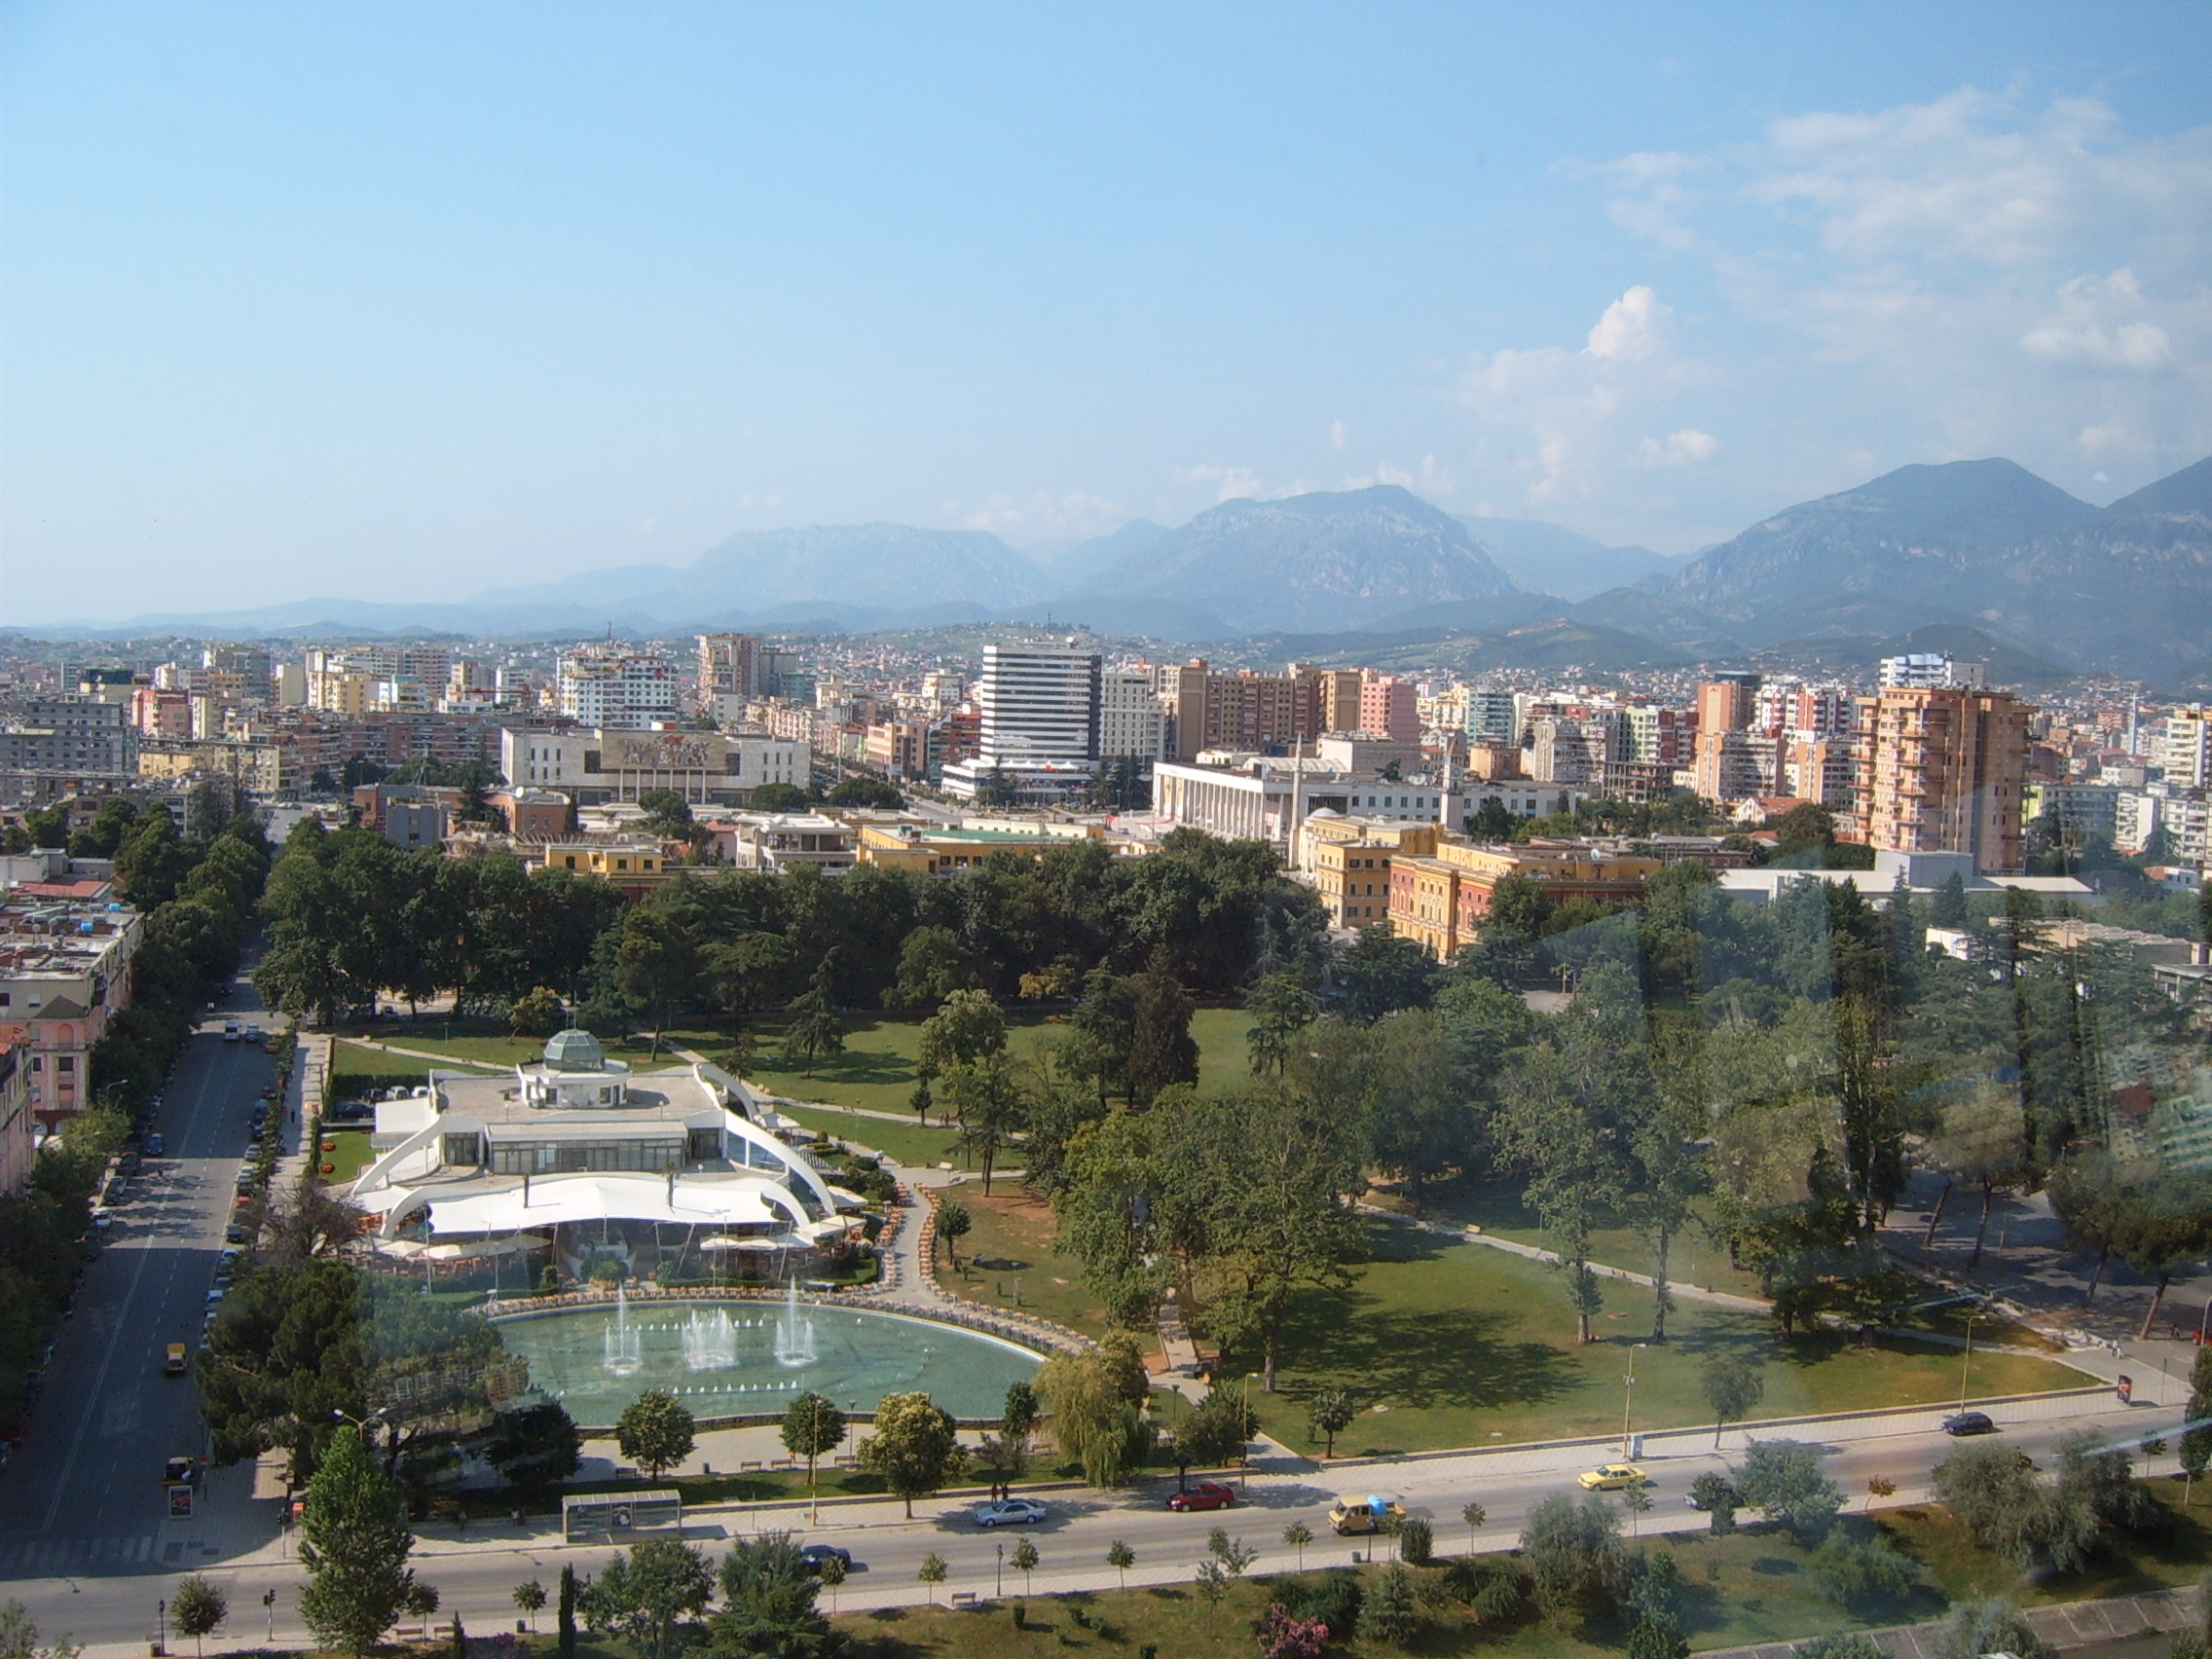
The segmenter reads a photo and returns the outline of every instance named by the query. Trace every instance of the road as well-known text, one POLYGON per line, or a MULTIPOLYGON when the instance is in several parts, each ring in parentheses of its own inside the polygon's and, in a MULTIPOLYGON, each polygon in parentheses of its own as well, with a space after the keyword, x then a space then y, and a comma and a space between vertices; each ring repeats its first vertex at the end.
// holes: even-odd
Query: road
POLYGON ((272 1058, 258 1049, 220 1037, 224 1017, 272 1023, 243 980, 229 989, 219 1014, 203 1018, 165 1090, 155 1127, 166 1139, 165 1157, 146 1160, 115 1214, 109 1246, 86 1272, 24 1443, 0 1478, 0 1582, 35 1572, 163 1571, 182 1562, 186 1541, 168 1522, 164 1460, 204 1449, 194 1385, 161 1374, 164 1349, 172 1341, 197 1346, 247 1140, 246 1112, 272 1078, 272 1058))
MULTIPOLYGON (((728 1537, 788 1528, 852 1550, 857 1569, 838 1596, 844 1609, 917 1603, 930 1595, 915 1577, 923 1556, 935 1552, 949 1563, 949 1581, 937 1593, 995 1593, 1001 1541, 1010 1553, 1023 1535, 1035 1542, 1042 1564, 1029 1586, 1009 1575, 1006 1588, 1051 1592, 1112 1587, 1118 1580, 1104 1559, 1111 1540, 1124 1539, 1137 1555, 1131 1584, 1188 1582, 1215 1525, 1244 1538, 1261 1553, 1254 1571, 1287 1570, 1300 1563, 1280 1537, 1286 1525, 1302 1520, 1316 1535, 1303 1554, 1307 1567, 1347 1563, 1368 1541, 1331 1536, 1323 1513, 1336 1493, 1400 1494, 1411 1512, 1432 1518, 1440 1553, 1459 1553, 1471 1542, 1460 1513, 1469 1500, 1485 1503, 1490 1516, 1475 1545, 1497 1550, 1513 1545, 1531 1509, 1555 1492, 1572 1492, 1574 1472, 1617 1454, 1618 1447, 1582 1446, 1505 1450, 1320 1471, 1290 1458, 1252 1476, 1246 1502, 1226 1513, 1175 1516, 1160 1507, 1172 1483, 1151 1483, 1131 1493, 1055 1492, 1047 1523, 1008 1534, 980 1532, 968 1518, 967 1503, 924 1502, 911 1523, 892 1501, 825 1505, 820 1528, 807 1529, 804 1505, 719 1508, 690 1515, 685 1535, 716 1555, 728 1537)), ((276 1640, 306 1641, 297 1612, 300 1570, 280 1538, 223 1558, 166 1564, 159 1559, 91 1567, 92 1576, 2 1574, 44 1630, 121 1652, 155 1634, 155 1604, 181 1570, 198 1569, 225 1587, 235 1610, 232 1640, 261 1639, 269 1629, 260 1598, 276 1588, 276 1640)), ((481 1523, 463 1534, 437 1528, 417 1545, 417 1571, 472 1629, 486 1634, 513 1616, 510 1590, 533 1577, 550 1587, 565 1562, 594 1572, 611 1553, 606 1546, 564 1546, 540 1526, 525 1538, 481 1523)), ((1895 1503, 1922 1497, 1928 1472, 1949 1445, 1936 1428, 1938 1413, 1833 1420, 1761 1432, 1804 1438, 1828 1450, 1823 1467, 1856 1499, 1875 1475, 1898 1482, 1895 1503)), ((2063 1435, 2087 1426, 2120 1440, 2172 1433, 2182 1417, 2178 1407, 2117 1407, 2106 1394, 1993 1407, 2008 1440, 2045 1463, 2063 1435)), ((1709 1524, 1681 1501, 1696 1476, 1741 1454, 1743 1436, 1732 1430, 1719 1456, 1709 1432, 1647 1436, 1642 1455, 1657 1501, 1640 1530, 1696 1530, 1709 1524)))

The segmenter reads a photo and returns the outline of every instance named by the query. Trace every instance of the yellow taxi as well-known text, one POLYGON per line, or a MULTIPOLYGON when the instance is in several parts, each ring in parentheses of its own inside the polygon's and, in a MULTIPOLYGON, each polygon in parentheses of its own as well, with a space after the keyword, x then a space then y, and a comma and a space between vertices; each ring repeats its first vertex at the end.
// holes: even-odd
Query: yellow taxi
POLYGON ((1644 1484, 1648 1478, 1639 1466, 1626 1463, 1607 1463, 1583 1472, 1577 1477, 1579 1486, 1585 1491, 1614 1491, 1644 1484))

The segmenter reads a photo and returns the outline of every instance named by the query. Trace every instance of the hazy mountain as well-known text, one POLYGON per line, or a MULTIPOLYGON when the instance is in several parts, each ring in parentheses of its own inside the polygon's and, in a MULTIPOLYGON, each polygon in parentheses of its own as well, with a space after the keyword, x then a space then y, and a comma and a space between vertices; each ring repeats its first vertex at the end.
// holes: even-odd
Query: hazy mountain
POLYGON ((1275 501, 1233 500, 1121 555, 1092 578, 1091 596, 1165 598, 1211 611, 1239 633, 1343 627, 1424 601, 1438 603, 1508 593, 1514 584, 1488 557, 1460 522, 1394 485, 1350 492, 1317 493, 1275 501))
POLYGON ((1039 562, 1051 581, 1063 591, 1081 591, 1088 588, 1096 576, 1120 559, 1148 547, 1169 533, 1165 527, 1142 518, 1130 520, 1112 533, 1086 540, 1039 562))
POLYGON ((987 613, 1040 597, 1047 587, 1036 566, 996 536, 983 532, 933 530, 878 523, 739 533, 703 554, 687 568, 642 566, 584 572, 547 584, 486 590, 473 598, 471 606, 493 608, 532 605, 564 608, 620 604, 624 610, 686 626, 716 612, 757 618, 794 606, 816 615, 826 607, 864 605, 871 610, 901 612, 965 605, 987 613))
POLYGON ((1612 546, 1550 523, 1503 518, 1464 517, 1460 519, 1495 563, 1524 588, 1574 601, 1681 570, 1683 561, 1665 557, 1639 546, 1612 546))

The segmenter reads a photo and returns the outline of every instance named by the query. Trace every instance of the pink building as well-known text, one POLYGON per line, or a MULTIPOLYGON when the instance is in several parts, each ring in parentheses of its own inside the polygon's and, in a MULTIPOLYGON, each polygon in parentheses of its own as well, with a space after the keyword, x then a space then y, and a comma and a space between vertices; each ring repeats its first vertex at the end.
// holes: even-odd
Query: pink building
POLYGON ((1360 729, 1370 735, 1386 737, 1397 741, 1419 743, 1420 732, 1416 685, 1412 681, 1370 673, 1363 677, 1360 697, 1360 729))
POLYGON ((20 1055, 13 1045, 0 1043, 0 1197, 20 1195, 28 1183, 35 1155, 33 1120, 28 1103, 20 1055))

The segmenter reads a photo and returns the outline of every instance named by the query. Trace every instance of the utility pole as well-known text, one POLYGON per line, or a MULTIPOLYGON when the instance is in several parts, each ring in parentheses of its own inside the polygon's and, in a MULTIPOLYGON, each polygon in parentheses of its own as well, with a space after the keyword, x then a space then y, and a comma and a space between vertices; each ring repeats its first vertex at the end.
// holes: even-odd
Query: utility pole
POLYGON ((1625 1460, 1631 1456, 1631 1428, 1635 1376, 1636 1353, 1649 1345, 1640 1342, 1630 1346, 1627 1375, 1624 1381, 1624 1410, 1622 1447, 1622 1456, 1625 1460))

